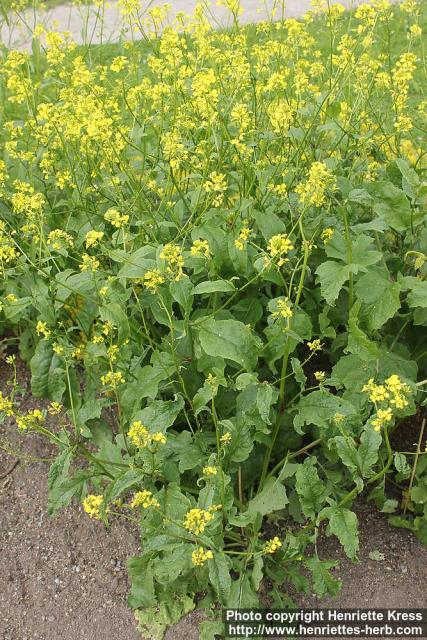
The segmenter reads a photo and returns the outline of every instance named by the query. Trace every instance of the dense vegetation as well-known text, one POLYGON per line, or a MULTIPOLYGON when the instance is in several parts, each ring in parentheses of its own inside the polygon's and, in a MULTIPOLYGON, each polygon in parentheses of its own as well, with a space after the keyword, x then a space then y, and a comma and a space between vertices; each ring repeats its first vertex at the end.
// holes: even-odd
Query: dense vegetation
MULTIPOLYGON (((330 572, 335 560, 319 558, 314 544, 322 522, 338 537, 350 559, 358 558, 357 518, 351 506, 359 493, 427 543, 427 468, 421 419, 415 418, 417 446, 407 451, 399 444, 406 417, 422 411, 427 364, 426 199, 426 139, 425 60, 421 39, 426 7, 407 0, 397 7, 380 0, 349 13, 320 0, 303 21, 276 18, 256 26, 240 27, 238 0, 225 0, 233 18, 230 30, 212 30, 202 9, 168 22, 166 9, 153 9, 145 19, 133 0, 121 0, 122 11, 134 27, 134 40, 109 47, 78 47, 64 34, 35 32, 32 53, 4 50, 0 65, 0 195, 1 322, 4 346, 16 346, 31 368, 33 395, 50 398, 49 417, 39 410, 22 413, 13 379, 14 357, 10 354, 11 393, 0 397, 2 416, 14 417, 21 432, 41 432, 60 449, 49 476, 51 515, 76 497, 89 515, 107 521, 123 516, 141 524, 141 554, 128 562, 133 583, 129 605, 144 609, 141 619, 153 636, 196 605, 257 606, 262 578, 270 604, 290 605, 283 583, 306 591, 309 574, 318 595, 337 592, 339 584, 330 572)), ((202 639, 221 627, 216 620, 204 622, 202 639)))

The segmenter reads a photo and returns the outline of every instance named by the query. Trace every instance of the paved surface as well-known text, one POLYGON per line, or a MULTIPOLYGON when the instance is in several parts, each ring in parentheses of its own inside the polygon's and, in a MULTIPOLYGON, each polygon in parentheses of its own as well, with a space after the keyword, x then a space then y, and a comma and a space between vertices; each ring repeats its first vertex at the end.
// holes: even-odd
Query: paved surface
MULTIPOLYGON (((0 29, 1 41, 8 47, 14 48, 27 49, 31 47, 31 34, 36 24, 44 24, 47 28, 62 31, 69 31, 74 41, 80 44, 85 43, 95 44, 130 39, 132 35, 129 25, 129 21, 122 17, 116 0, 106 2, 102 9, 92 5, 78 6, 67 4, 57 6, 44 12, 36 12, 28 10, 20 15, 11 15, 9 25, 3 25, 0 29)), ((275 0, 241 0, 243 11, 241 23, 258 22, 267 18, 275 4, 281 4, 275 0)), ((285 12, 286 17, 299 17, 310 9, 310 0, 287 0, 285 12)), ((212 23, 217 26, 225 26, 230 23, 230 13, 222 7, 218 7, 213 1, 209 9, 212 23)), ((196 0, 169 0, 172 7, 170 15, 171 22, 179 11, 190 15, 197 4, 196 0)), ((159 0, 141 0, 141 14, 144 15, 149 7, 162 6, 166 2, 159 0)), ((351 7, 360 4, 362 0, 339 0, 345 7, 351 7)))

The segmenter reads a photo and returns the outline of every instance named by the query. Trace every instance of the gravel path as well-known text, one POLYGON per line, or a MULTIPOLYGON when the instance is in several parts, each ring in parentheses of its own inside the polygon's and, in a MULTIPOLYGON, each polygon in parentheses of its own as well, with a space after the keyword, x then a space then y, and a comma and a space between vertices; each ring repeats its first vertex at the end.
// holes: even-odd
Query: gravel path
MULTIPOLYGON (((61 31, 69 31, 74 41, 80 44, 87 43, 97 44, 129 39, 131 35, 128 23, 122 18, 116 0, 106 3, 102 10, 92 5, 87 5, 78 7, 70 4, 59 5, 44 12, 36 12, 29 10, 18 16, 11 16, 9 25, 3 25, 0 29, 1 41, 8 47, 12 48, 27 49, 31 48, 31 33, 36 24, 41 23, 50 29, 55 29, 61 31)), ((256 22, 266 19, 274 4, 274 0, 241 0, 243 11, 241 23, 256 22)), ((299 17, 310 9, 310 0, 287 0, 285 13, 287 17, 299 17)), ((190 15, 197 4, 197 0, 170 0, 172 7, 170 15, 172 20, 179 11, 190 15)), ((213 24, 225 27, 230 19, 230 13, 213 2, 210 8, 213 24)), ((166 3, 161 0, 141 0, 141 9, 144 14, 148 7, 161 6, 166 3)), ((363 0, 339 0, 341 4, 349 8, 360 4, 363 0)))

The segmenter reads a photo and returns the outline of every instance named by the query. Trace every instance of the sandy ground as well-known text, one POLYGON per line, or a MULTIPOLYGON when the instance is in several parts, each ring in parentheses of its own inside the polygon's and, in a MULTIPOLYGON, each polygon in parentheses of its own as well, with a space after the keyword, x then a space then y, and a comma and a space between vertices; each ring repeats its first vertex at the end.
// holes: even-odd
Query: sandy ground
MULTIPOLYGON (((0 38, 5 45, 12 48, 29 49, 31 45, 31 34, 36 24, 44 24, 46 28, 69 32, 73 40, 78 43, 103 43, 129 39, 131 35, 128 23, 122 17, 116 0, 106 3, 102 10, 90 5, 77 7, 71 4, 60 5, 42 13, 29 10, 21 15, 10 15, 10 25, 0 26, 0 38)), ((240 19, 244 23, 261 21, 268 17, 274 5, 280 3, 273 0, 241 0, 243 13, 240 19)), ((298 17, 305 13, 310 7, 310 0, 286 0, 285 16, 290 17, 298 17)), ((171 22, 179 11, 190 15, 197 4, 196 0, 168 0, 172 6, 170 18, 171 22)), ((225 26, 230 23, 230 13, 213 2, 210 7, 211 21, 216 26, 225 26)), ((166 4, 161 0, 141 0, 141 16, 146 16, 146 8, 166 4)), ((357 6, 363 0, 337 0, 343 5, 347 7, 357 6)))
MULTIPOLYGON (((22 460, 11 470, 16 458, 0 450, 0 639, 5 640, 137 640, 143 640, 136 628, 133 615, 126 605, 128 585, 126 558, 139 552, 138 529, 120 522, 113 522, 108 531, 102 524, 87 517, 77 505, 72 505, 52 519, 46 513, 48 463, 22 460)), ((389 527, 385 515, 376 512, 372 506, 361 503, 357 508, 360 522, 361 542, 360 563, 354 564, 344 557, 335 538, 321 538, 318 549, 320 558, 339 559, 342 564, 334 572, 343 582, 342 591, 336 599, 319 600, 312 594, 294 597, 299 606, 376 607, 427 607, 427 549, 408 531, 389 527), (382 561, 370 560, 369 553, 375 551, 385 555, 382 561)), ((196 611, 167 632, 166 640, 199 640, 198 623, 201 613, 196 611)), ((33 458, 52 458, 55 451, 37 436, 28 436, 23 442, 26 456, 33 458)), ((19 380, 25 392, 22 407, 24 411, 44 404, 31 398, 27 370, 20 363, 19 380)), ((10 421, 0 426, 0 440, 7 438, 16 449, 19 445, 15 426, 10 421)), ((4 392, 9 372, 0 365, 0 387, 4 392)))

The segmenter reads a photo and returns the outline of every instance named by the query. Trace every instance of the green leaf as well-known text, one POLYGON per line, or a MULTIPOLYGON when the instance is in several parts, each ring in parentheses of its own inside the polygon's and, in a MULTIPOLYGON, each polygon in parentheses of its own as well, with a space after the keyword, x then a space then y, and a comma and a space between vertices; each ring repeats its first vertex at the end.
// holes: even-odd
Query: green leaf
POLYGON ((248 326, 236 320, 215 320, 212 318, 204 321, 200 326, 199 333, 199 337, 202 348, 208 356, 212 356, 225 358, 237 363, 241 366, 248 370, 253 370, 257 364, 260 345, 260 340, 253 334, 248 326))
POLYGON ((321 597, 325 596, 329 594, 335 596, 338 592, 341 585, 340 581, 333 577, 329 570, 337 566, 338 562, 330 561, 322 561, 315 557, 306 559, 305 564, 312 573, 313 579, 313 588, 316 594, 321 597))
POLYGON ((314 459, 311 457, 305 459, 304 463, 299 465, 296 474, 296 483, 295 487, 301 504, 302 511, 307 518, 315 519, 318 513, 321 509, 327 497, 328 492, 324 484, 320 479, 316 468, 314 459))
POLYGON ((363 478, 369 478, 372 474, 372 468, 378 460, 378 454, 382 439, 381 434, 371 427, 367 427, 364 431, 361 437, 361 442, 357 454, 359 472, 363 478))
POLYGON ((176 395, 174 400, 169 401, 155 400, 143 410, 137 412, 132 420, 136 421, 140 420, 150 432, 160 431, 165 432, 169 427, 173 425, 178 415, 184 407, 184 401, 181 395, 176 395))
POLYGON ((411 227, 411 209, 410 204, 404 192, 400 189, 390 182, 377 182, 367 187, 370 192, 375 198, 377 202, 374 206, 374 212, 381 218, 385 220, 390 227, 398 232, 403 232, 411 227))
POLYGON ((152 565, 152 561, 144 557, 135 556, 130 558, 127 563, 128 570, 131 580, 131 588, 128 603, 130 607, 134 609, 142 606, 147 607, 156 605, 156 601, 152 565))
POLYGON ((111 482, 109 484, 107 489, 104 493, 104 503, 106 507, 109 502, 114 501, 126 491, 133 487, 142 486, 143 476, 142 471, 136 471, 132 469, 125 471, 118 476, 111 482))
POLYGON ((360 328, 358 322, 358 315, 361 305, 360 300, 357 300, 351 309, 350 316, 348 323, 348 344, 345 350, 346 353, 351 353, 358 356, 364 361, 377 360, 380 354, 379 348, 375 342, 370 340, 364 332, 360 328))
POLYGON ((287 497, 285 488, 277 479, 270 477, 267 480, 263 488, 248 504, 247 512, 252 513, 257 513, 264 515, 271 513, 278 510, 284 509, 289 502, 287 497))
POLYGON ((224 280, 218 280, 216 281, 206 281, 198 284, 193 290, 193 294, 201 294, 217 292, 231 292, 236 290, 233 284, 224 280))
POLYGON ((299 359, 297 358, 291 358, 291 364, 293 372, 295 376, 296 381, 300 384, 302 390, 306 389, 305 388, 305 385, 307 381, 307 378, 302 367, 299 359))
POLYGON ((138 629, 144 637, 154 640, 163 640, 165 632, 169 626, 178 623, 181 618, 195 608, 195 604, 193 599, 187 595, 175 595, 166 602, 160 602, 155 606, 142 608, 135 611, 135 616, 138 622, 138 629))
POLYGON ((368 328, 372 331, 376 330, 382 327, 385 322, 394 316, 400 307, 400 285, 396 282, 391 282, 386 271, 378 268, 372 269, 358 280, 355 289, 357 297, 364 302, 367 306, 366 312, 368 328))
POLYGON ((344 284, 349 278, 350 273, 353 271, 349 265, 343 264, 333 261, 326 261, 319 266, 316 270, 316 273, 319 277, 321 288, 321 293, 323 297, 329 305, 333 305, 335 302, 344 284))
POLYGON ((63 477, 57 479, 49 492, 48 501, 48 515, 54 515, 62 508, 68 505, 75 496, 80 501, 86 492, 87 481, 92 477, 92 473, 88 472, 78 472, 73 478, 63 477))
POLYGON ((401 476, 401 479, 408 479, 411 473, 411 468, 407 461, 406 457, 403 453, 395 452, 394 455, 394 465, 396 469, 401 476))
POLYGON ((100 319, 104 322, 109 322, 118 329, 118 344, 122 344, 129 338, 130 332, 129 322, 126 314, 122 307, 117 303, 111 303, 106 306, 101 307, 99 310, 100 319))
POLYGON ((302 397, 297 406, 298 412, 294 419, 294 427, 300 432, 303 425, 315 425, 326 428, 336 413, 340 413, 347 417, 352 417, 357 415, 356 409, 352 403, 337 395, 332 394, 326 389, 322 388, 307 395, 302 397))
POLYGON ((405 289, 409 289, 409 292, 407 296, 407 301, 409 306, 419 308, 427 308, 427 280, 421 280, 413 276, 406 276, 408 277, 401 278, 399 282, 405 289))
POLYGON ((262 419, 267 424, 271 424, 270 415, 270 411, 271 407, 277 399, 277 390, 273 386, 266 382, 263 382, 258 385, 256 401, 257 407, 260 415, 262 419))
POLYGON ((51 465, 49 470, 48 479, 48 487, 51 491, 56 485, 61 484, 68 475, 68 471, 73 457, 72 450, 67 448, 62 451, 55 459, 51 465))
POLYGON ((32 375, 31 382, 32 393, 37 397, 48 397, 55 401, 60 402, 66 388, 65 377, 65 371, 60 367, 61 361, 59 357, 53 351, 51 344, 46 340, 41 340, 37 345, 35 352, 30 362, 30 366, 32 375))
POLYGON ((329 519, 329 531, 339 539, 347 556, 352 560, 356 560, 359 547, 358 523, 356 514, 348 509, 336 507, 329 507, 322 510, 322 515, 329 519))
POLYGON ((215 552, 213 558, 208 561, 209 575, 209 579, 218 597, 219 602, 224 605, 226 603, 229 596, 231 585, 231 579, 230 575, 231 563, 227 555, 222 552, 215 552))
POLYGON ((138 279, 143 277, 147 271, 156 268, 156 262, 154 258, 155 254, 153 247, 145 246, 130 254, 125 252, 113 251, 109 253, 109 257, 116 260, 124 265, 118 273, 118 278, 125 278, 138 279))

